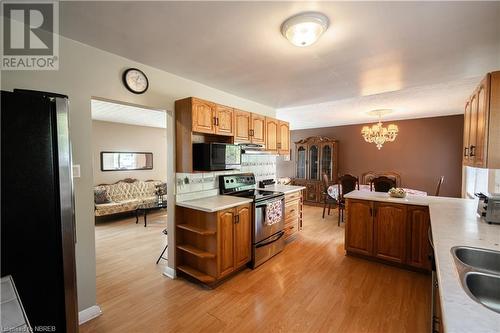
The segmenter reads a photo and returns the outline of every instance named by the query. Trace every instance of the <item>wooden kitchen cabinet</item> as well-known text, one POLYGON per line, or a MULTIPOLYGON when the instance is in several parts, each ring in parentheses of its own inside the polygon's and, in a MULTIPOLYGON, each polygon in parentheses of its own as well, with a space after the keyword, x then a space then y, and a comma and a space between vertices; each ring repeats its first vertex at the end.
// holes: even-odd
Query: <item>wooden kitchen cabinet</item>
POLYGON ((496 72, 488 73, 479 84, 472 94, 465 103, 464 126, 463 165, 490 168, 500 168, 500 71, 496 72))
POLYGON ((249 112, 239 110, 235 110, 234 113, 235 122, 235 126, 234 141, 240 143, 240 142, 245 143, 251 142, 251 113, 249 112))
POLYGON ((345 247, 346 251, 371 256, 373 251, 373 202, 361 200, 347 200, 346 213, 347 218, 346 222, 345 237, 345 247))
POLYGON ((406 206, 404 205, 389 204, 376 202, 374 205, 374 250, 373 255, 378 258, 385 260, 396 262, 401 264, 405 262, 406 232, 406 206))
POLYGON ((251 259, 251 204, 246 204, 216 212, 210 213, 177 206, 176 211, 176 270, 208 285, 215 283, 245 266, 251 259))
POLYGON ((285 241, 289 241, 293 239, 296 234, 300 229, 302 224, 302 210, 303 206, 302 201, 302 191, 298 191, 285 195, 284 229, 285 233, 285 241))
POLYGON ((428 208, 423 206, 408 206, 407 213, 408 214, 407 221, 407 252, 406 257, 408 265, 426 270, 431 270, 431 263, 428 256, 431 254, 431 250, 428 238, 428 233, 430 226, 430 220, 428 208))
POLYGON ((279 155, 290 155, 290 136, 289 123, 284 121, 279 121, 279 132, 277 145, 278 147, 278 151, 279 155))
POLYGON ((403 267, 430 272, 429 247, 427 233, 430 223, 428 208, 424 206, 417 206, 383 202, 376 202, 368 200, 346 199, 346 214, 345 247, 347 254, 361 255, 366 258, 371 258, 403 267))
POLYGON ((279 122, 277 119, 266 117, 266 150, 271 151, 277 153, 278 151, 278 144, 279 126, 279 122))
POLYGON ((234 112, 233 108, 217 104, 215 110, 215 134, 220 135, 234 136, 234 112))
POLYGON ((240 206, 235 209, 236 217, 236 221, 234 225, 234 251, 234 266, 238 268, 248 263, 251 259, 251 232, 252 228, 251 223, 251 214, 250 205, 243 205, 245 206, 240 206))
POLYGON ((215 119, 215 105, 214 103, 195 98, 191 98, 192 122, 192 131, 196 132, 205 133, 215 133, 216 120, 215 119))
POLYGON ((251 143, 265 145, 266 143, 266 118, 267 117, 252 113, 251 116, 251 123, 250 121, 251 127, 250 126, 251 133, 251 143))

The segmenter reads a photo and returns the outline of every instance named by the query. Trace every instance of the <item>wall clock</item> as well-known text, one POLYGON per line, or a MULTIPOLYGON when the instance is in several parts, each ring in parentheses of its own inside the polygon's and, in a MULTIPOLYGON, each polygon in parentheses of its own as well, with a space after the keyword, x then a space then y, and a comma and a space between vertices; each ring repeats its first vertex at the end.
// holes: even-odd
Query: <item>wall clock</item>
POLYGON ((144 73, 140 70, 136 68, 130 68, 124 71, 122 79, 125 86, 130 92, 137 94, 142 94, 148 89, 149 85, 148 79, 144 73))

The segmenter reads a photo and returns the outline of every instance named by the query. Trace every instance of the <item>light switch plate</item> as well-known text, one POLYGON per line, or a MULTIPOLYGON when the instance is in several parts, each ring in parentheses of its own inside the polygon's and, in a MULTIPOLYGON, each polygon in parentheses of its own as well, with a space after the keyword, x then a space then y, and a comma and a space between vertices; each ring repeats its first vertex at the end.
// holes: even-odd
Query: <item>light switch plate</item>
POLYGON ((80 166, 79 164, 76 164, 72 166, 73 179, 74 178, 79 178, 81 177, 81 173, 80 166))

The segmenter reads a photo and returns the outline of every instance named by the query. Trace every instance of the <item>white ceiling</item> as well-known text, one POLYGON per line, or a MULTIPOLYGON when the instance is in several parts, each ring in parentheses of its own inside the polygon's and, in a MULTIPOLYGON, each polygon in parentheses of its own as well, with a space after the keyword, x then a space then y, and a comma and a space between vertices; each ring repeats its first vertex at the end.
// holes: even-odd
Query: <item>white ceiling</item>
POLYGON ((166 128, 166 112, 159 110, 155 110, 132 105, 116 103, 97 99, 91 99, 91 118, 95 120, 119 123, 140 126, 156 127, 161 128, 166 128))
MULTIPOLYGON (((389 93, 384 99, 389 108, 397 103, 391 97, 413 104, 406 106, 419 116, 451 110, 461 113, 461 107, 457 110, 457 100, 464 100, 470 91, 463 88, 462 95, 447 87, 468 84, 470 78, 477 78, 492 70, 500 69, 500 2, 494 2, 198 2, 116 2, 61 2, 60 30, 63 35, 82 42, 278 109, 279 115, 291 120, 294 127, 304 127, 296 119, 286 113, 282 108, 351 99, 366 101, 367 96, 389 93), (326 13, 332 25, 317 43, 307 48, 297 48, 282 37, 279 28, 284 19, 304 10, 315 10, 326 13), (422 92, 419 99, 411 98, 412 89, 422 92), (431 103, 440 94, 444 94, 438 105, 431 103), (447 93, 453 93, 453 98, 445 98, 447 93)), ((330 114, 316 113, 321 117, 332 121, 330 114)), ((346 108, 349 116, 354 112, 346 108)), ((357 121, 355 117, 344 121, 357 121)))

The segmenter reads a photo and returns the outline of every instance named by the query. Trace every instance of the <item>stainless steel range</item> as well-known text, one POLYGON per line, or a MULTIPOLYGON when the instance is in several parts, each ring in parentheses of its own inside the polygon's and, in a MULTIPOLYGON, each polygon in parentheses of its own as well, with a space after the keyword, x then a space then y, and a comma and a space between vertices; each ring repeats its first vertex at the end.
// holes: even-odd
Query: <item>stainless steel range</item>
POLYGON ((284 194, 281 192, 277 192, 255 189, 255 178, 253 173, 245 173, 243 174, 225 175, 219 176, 219 188, 221 194, 249 198, 253 198, 252 249, 252 258, 251 267, 255 268, 283 250, 284 246, 284 194))

